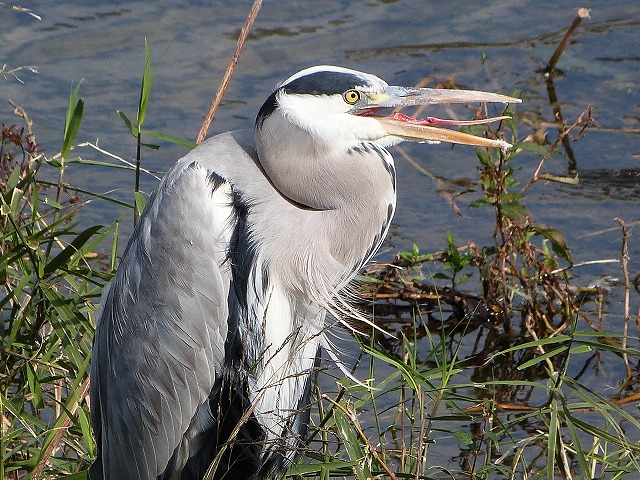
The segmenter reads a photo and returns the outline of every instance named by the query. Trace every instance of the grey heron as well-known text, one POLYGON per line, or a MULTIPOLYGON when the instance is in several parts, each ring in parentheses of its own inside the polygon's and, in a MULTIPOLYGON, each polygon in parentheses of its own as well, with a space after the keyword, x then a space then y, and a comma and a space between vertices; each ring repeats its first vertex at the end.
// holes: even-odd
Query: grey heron
POLYGON ((430 118, 419 120, 400 114, 382 115, 394 107, 455 102, 518 102, 512 97, 477 91, 425 89, 390 86, 374 75, 338 67, 317 65, 294 74, 277 87, 258 112, 254 129, 228 132, 210 138, 178 161, 167 173, 151 197, 127 245, 114 280, 103 295, 92 354, 91 413, 99 453, 90 470, 90 479, 201 479, 213 461, 217 461, 216 479, 277 478, 291 462, 307 428, 311 385, 321 345, 330 348, 325 336, 326 312, 350 312, 349 303, 339 295, 360 268, 373 256, 385 237, 395 210, 396 182, 393 158, 386 148, 404 140, 457 143, 505 149, 511 146, 504 141, 472 136, 438 126, 479 123, 483 120, 460 122, 430 118))

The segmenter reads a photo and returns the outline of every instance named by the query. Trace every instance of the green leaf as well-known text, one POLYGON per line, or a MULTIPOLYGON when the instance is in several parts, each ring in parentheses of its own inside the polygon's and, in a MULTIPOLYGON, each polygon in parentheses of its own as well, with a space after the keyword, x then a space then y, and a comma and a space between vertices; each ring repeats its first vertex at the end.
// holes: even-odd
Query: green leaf
POLYGON ((487 199, 479 199, 469 204, 469 208, 477 208, 490 205, 493 205, 493 202, 487 199))
POLYGON ((11 193, 11 199, 10 210, 12 214, 17 218, 20 214, 20 210, 22 207, 22 201, 24 197, 24 191, 18 188, 14 188, 11 193))
POLYGON ((131 121, 122 110, 116 110, 117 113, 124 122, 125 124, 129 129, 132 135, 137 138, 138 134, 137 129, 133 124, 131 121))
POLYGON ((547 359, 559 354, 566 350, 569 347, 565 345, 557 348, 553 350, 540 355, 522 364, 517 367, 518 370, 523 370, 533 365, 535 365, 547 359))
POLYGON ((530 152, 540 155, 545 155, 549 153, 549 149, 546 145, 541 145, 537 143, 529 141, 525 141, 514 146, 514 148, 519 149, 530 152))
POLYGON ((110 261, 110 271, 114 273, 116 269, 117 255, 118 248, 119 230, 119 223, 117 220, 114 225, 114 230, 111 248, 110 261))
POLYGON ((471 274, 466 273, 461 275, 457 278, 457 282, 456 282, 458 285, 466 281, 473 276, 471 274))
POLYGON ((449 280, 451 277, 449 275, 439 272, 437 272, 430 276, 434 279, 449 280))
POLYGON ((75 109, 75 105, 77 104, 79 91, 82 81, 82 79, 76 87, 70 94, 69 102, 67 111, 65 119, 65 123, 64 130, 65 132, 69 130, 70 125, 72 116, 75 109))
POLYGON ((525 206, 518 202, 509 202, 503 204, 501 208, 502 214, 509 219, 514 222, 520 222, 528 215, 528 211, 525 206))
POLYGON ((57 477, 58 480, 88 480, 88 470, 77 473, 74 473, 69 475, 61 476, 57 477))
MULTIPOLYGON (((336 460, 334 459, 330 461, 326 460, 319 463, 310 463, 310 464, 298 462, 293 464, 287 471, 286 478, 290 478, 293 476, 300 476, 307 478, 311 476, 318 477, 322 470, 329 471, 336 473, 340 470, 346 470, 347 474, 344 475, 353 474, 353 468, 356 462, 350 462, 343 460, 336 460)), ((324 478, 321 475, 320 478, 324 478)))
POLYGON ((62 148, 61 149, 61 155, 63 158, 67 156, 72 147, 81 123, 83 112, 84 102, 82 99, 78 99, 78 95, 81 83, 81 81, 71 93, 65 123, 62 148))
POLYGON ((368 354, 385 362, 402 374, 406 383, 408 384, 410 388, 417 392, 418 389, 418 382, 426 379, 425 377, 418 372, 414 368, 395 358, 361 343, 361 347, 368 354))
POLYGON ((534 231, 548 240, 551 244, 552 249, 557 255, 571 263, 572 261, 572 255, 567 243, 566 238, 560 231, 556 229, 543 224, 541 224, 534 227, 534 231))
POLYGON ((568 335, 564 335, 560 334, 553 337, 543 338, 533 341, 522 343, 519 344, 501 351, 495 354, 494 357, 507 354, 514 351, 523 350, 529 348, 534 348, 540 346, 549 345, 567 342, 572 341, 572 337, 568 335))
POLYGON ((573 422, 573 416, 564 396, 559 395, 559 400, 561 404, 564 420, 575 448, 575 453, 578 459, 582 472, 589 472, 589 464, 585 454, 587 449, 582 448, 580 434, 573 422))
MULTIPOLYGON (((506 177, 504 181, 505 182, 505 186, 507 189, 516 187, 520 185, 521 183, 518 179, 510 177, 506 177)), ((521 198, 521 194, 512 194, 515 196, 519 198, 521 198)))
POLYGON ((147 107, 150 95, 153 80, 152 77, 150 61, 150 54, 147 41, 145 37, 145 65, 142 82, 139 103, 137 118, 138 129, 140 129, 145 119, 147 107))
POLYGON ((62 204, 59 203, 54 200, 49 198, 45 198, 44 202, 45 204, 50 206, 57 210, 61 210, 63 208, 62 204))
MULTIPOLYGON (((476 148, 475 151, 478 158, 481 164, 485 166, 491 165, 492 161, 492 156, 489 149, 483 148, 476 148)), ((477 136, 483 136, 485 129, 485 125, 479 125, 475 126, 465 126, 460 128, 460 132, 471 134, 477 136)))
POLYGON ((44 274, 48 275, 50 274, 65 264, 94 234, 102 228, 102 225, 94 225, 81 232, 75 239, 46 265, 44 269, 44 274))
POLYGON ((550 411, 550 417, 548 430, 547 447, 546 455, 547 459, 547 479, 555 478, 558 441, 559 420, 558 415, 558 403, 554 395, 549 407, 550 411))
POLYGON ((117 169, 130 170, 131 166, 116 164, 108 162, 89 159, 84 159, 77 157, 70 159, 66 159, 66 164, 76 164, 88 166, 94 166, 106 168, 113 168, 117 169))
POLYGON ((413 254, 412 252, 404 251, 399 253, 400 257, 405 260, 410 262, 413 258, 413 254))
POLYGON ((141 215, 146 205, 146 198, 143 193, 138 191, 139 192, 134 192, 135 205, 135 209, 138 215, 141 215))
POLYGON ((457 249, 455 243, 455 238, 452 233, 452 232, 448 231, 447 234, 447 243, 449 251, 449 253, 453 256, 457 255, 457 249))
POLYGON ((475 441, 473 436, 467 432, 463 430, 455 430, 452 432, 454 436, 463 446, 467 447, 471 447, 475 445, 475 441))
MULTIPOLYGON (((73 300, 65 297, 45 282, 40 282, 43 286, 43 293, 48 300, 55 311, 56 315, 48 314, 48 316, 54 329, 58 332, 58 337, 62 342, 71 364, 78 365, 82 365, 87 355, 79 345, 79 338, 72 333, 78 330, 71 327, 85 325, 87 322, 81 311, 73 304, 73 300)), ((83 332, 84 336, 88 332, 83 332)))
MULTIPOLYGON (((78 423, 81 429, 83 440, 84 438, 85 445, 92 447, 94 447, 94 443, 92 433, 90 421, 84 409, 80 408, 77 412, 78 423)), ((90 453, 95 453, 94 451, 90 453)))
POLYGON ((18 164, 16 164, 10 174, 6 182, 5 191, 8 192, 14 189, 18 184, 19 179, 21 170, 21 166, 18 164))
POLYGON ((373 478, 365 455, 354 427, 350 422, 344 412, 338 408, 334 408, 334 416, 335 422, 350 460, 354 462, 354 470, 358 479, 369 479, 373 478))
POLYGON ((141 133, 145 135, 160 139, 165 140, 177 145, 182 146, 188 149, 194 149, 198 144, 189 140, 176 136, 155 131, 149 130, 143 130, 141 133))
POLYGON ((590 353, 594 350, 588 345, 578 345, 578 346, 571 348, 570 353, 572 355, 586 353, 590 353))
MULTIPOLYGON (((521 195, 517 193, 502 193, 504 194, 500 195, 500 199, 503 205, 504 204, 518 202, 522 199, 522 195, 521 195)), ((505 180, 505 184, 507 182, 506 178, 505 180)))
POLYGON ((32 363, 25 363, 25 366, 29 388, 29 390, 33 397, 32 401, 34 405, 38 408, 42 408, 44 404, 42 396, 42 392, 39 379, 37 378, 37 374, 34 367, 32 363))

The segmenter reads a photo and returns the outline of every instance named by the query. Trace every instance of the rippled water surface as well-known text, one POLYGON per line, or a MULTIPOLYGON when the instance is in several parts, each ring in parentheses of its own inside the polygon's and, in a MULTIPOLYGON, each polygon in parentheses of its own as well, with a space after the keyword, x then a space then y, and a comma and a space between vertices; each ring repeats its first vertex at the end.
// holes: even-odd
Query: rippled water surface
MULTIPOLYGON (((575 6, 591 8, 591 18, 583 22, 559 62, 555 86, 564 117, 571 123, 590 105, 599 129, 588 129, 573 145, 580 182, 576 185, 537 182, 527 193, 526 202, 536 221, 554 226, 565 233, 576 262, 619 258, 620 234, 615 218, 625 219, 632 233, 629 246, 631 276, 640 271, 640 245, 636 226, 640 185, 640 3, 617 0, 605 2, 586 1, 579 5, 565 1, 497 0, 483 2, 406 0, 310 1, 265 1, 210 133, 252 126, 256 111, 278 82, 303 67, 315 64, 335 64, 375 73, 392 84, 414 85, 428 75, 432 86, 451 78, 461 87, 519 94, 524 102, 517 107, 518 138, 546 131, 553 142, 557 134, 541 68, 546 63, 575 14, 575 6)), ((25 108, 32 117, 39 144, 51 154, 59 149, 69 90, 82 78, 81 94, 86 103, 79 141, 98 141, 101 147, 129 159, 135 156, 135 145, 115 111, 121 109, 134 117, 143 65, 145 37, 151 50, 154 81, 146 128, 194 139, 226 66, 251 1, 171 2, 116 1, 54 2, 39 0, 27 4, 42 20, 0 6, 0 66, 37 65, 39 74, 18 70, 22 84, 10 75, 0 81, 0 117, 4 123, 12 122, 8 98, 25 108)), ((494 224, 490 210, 466 208, 479 194, 465 195, 457 201, 463 215, 456 214, 432 178, 425 176, 404 160, 398 158, 399 207, 381 261, 416 242, 425 252, 444 248, 448 230, 462 243, 490 244, 494 224)), ((410 145, 404 148, 421 167, 440 179, 477 179, 476 155, 469 147, 410 145)), ((117 197, 130 202, 133 178, 130 173, 71 167, 67 178, 72 184, 100 192, 116 191, 117 197)), ((145 151, 142 160, 150 170, 165 171, 185 150, 163 143, 159 152, 145 151)), ((87 222, 109 223, 124 214, 123 232, 129 232, 129 213, 96 203, 83 212, 87 222)), ((605 275, 620 277, 620 265, 608 263, 576 269, 578 284, 587 284, 605 275)), ((540 158, 524 153, 516 159, 517 177, 529 179, 540 158)), ((561 176, 567 173, 567 156, 557 155, 546 161, 543 171, 561 176)), ((621 296, 614 293, 606 306, 613 324, 621 322, 621 296)), ((599 380, 610 385, 620 380, 615 372, 599 380)), ((157 181, 147 176, 142 187, 149 192, 157 181)), ((78 152, 86 158, 99 158, 89 149, 78 152)), ((470 113, 462 109, 455 109, 460 116, 470 113)))
MULTIPOLYGON (((359 2, 278 1, 265 3, 210 133, 251 126, 257 110, 277 82, 302 67, 325 63, 343 65, 375 73, 394 84, 412 85, 429 75, 433 86, 452 77, 459 86, 508 93, 519 91, 524 101, 518 110, 521 138, 532 131, 532 122, 553 120, 540 68, 545 64, 574 15, 574 5, 567 2, 494 1, 470 8, 468 2, 372 1, 359 2)), ((37 65, 40 73, 18 72, 23 84, 10 77, 0 83, 1 114, 10 119, 10 98, 31 113, 40 144, 50 153, 59 148, 63 117, 71 85, 82 79, 82 95, 87 103, 79 140, 98 140, 101 146, 128 159, 135 155, 134 147, 115 111, 119 108, 134 116, 144 55, 143 42, 146 37, 151 49, 155 79, 146 127, 194 139, 222 75, 251 2, 55 2, 40 1, 29 5, 43 20, 24 14, 7 14, 6 6, 0 19, 1 60, 10 67, 37 65)), ((585 21, 559 63, 562 74, 555 83, 566 120, 573 120, 590 104, 596 120, 606 129, 588 132, 574 147, 579 169, 587 181, 573 188, 541 183, 531 190, 527 201, 537 220, 565 228, 578 261, 617 254, 617 232, 606 233, 617 215, 629 221, 636 219, 633 205, 639 189, 632 176, 638 165, 639 71, 640 4, 621 2, 586 2, 583 6, 592 7, 590 20, 585 21), (622 132, 624 128, 635 129, 635 134, 622 132)), ((454 215, 445 200, 438 195, 433 182, 399 160, 399 209, 388 247, 394 250, 416 242, 425 249, 443 247, 445 231, 450 230, 462 241, 490 234, 492 226, 482 211, 463 211, 467 218, 454 215)), ((475 176, 475 155, 468 147, 411 146, 408 151, 432 174, 447 178, 475 176)), ((69 172, 77 186, 90 180, 96 190, 122 189, 122 199, 130 198, 131 178, 126 174, 105 174, 82 168, 69 172)), ((159 152, 145 152, 144 161, 150 169, 164 171, 184 151, 164 144, 159 152)), ((111 222, 116 213, 98 206, 89 213, 94 221, 111 222)), ((563 174, 567 160, 559 157, 547 162, 546 170, 563 174)), ((520 156, 524 179, 530 173, 537 158, 520 156)), ((155 181, 149 177, 144 188, 151 190, 155 181)))

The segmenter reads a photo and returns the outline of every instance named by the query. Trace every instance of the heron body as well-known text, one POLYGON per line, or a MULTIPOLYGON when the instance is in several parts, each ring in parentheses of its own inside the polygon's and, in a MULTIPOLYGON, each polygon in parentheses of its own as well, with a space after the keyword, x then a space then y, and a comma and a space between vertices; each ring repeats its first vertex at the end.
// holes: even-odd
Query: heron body
MULTIPOLYGON (((341 68, 322 66, 304 70, 285 81, 267 100, 259 112, 254 129, 229 132, 211 138, 174 164, 150 198, 127 246, 112 285, 103 293, 92 357, 91 411, 99 452, 90 472, 90 479, 201 479, 210 467, 218 478, 277 478, 292 460, 307 428, 311 386, 321 345, 330 348, 325 339, 326 312, 349 310, 339 293, 383 242, 395 209, 395 168, 386 147, 403 140, 434 140, 433 126, 417 121, 377 116, 378 110, 399 105, 432 103, 428 90, 391 87, 373 75, 341 68)), ((475 138, 453 131, 447 141, 505 147, 504 142, 475 138)), ((471 91, 476 101, 514 101, 508 97, 471 91)))

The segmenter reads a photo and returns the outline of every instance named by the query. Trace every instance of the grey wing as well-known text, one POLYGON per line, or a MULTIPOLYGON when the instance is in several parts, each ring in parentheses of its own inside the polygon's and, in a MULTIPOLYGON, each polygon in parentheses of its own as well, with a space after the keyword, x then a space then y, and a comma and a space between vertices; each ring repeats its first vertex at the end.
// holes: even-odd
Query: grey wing
POLYGON ((92 358, 91 400, 94 428, 99 444, 99 457, 91 471, 91 478, 122 479, 154 479, 163 472, 189 426, 198 406, 206 400, 224 361, 224 345, 227 334, 228 298, 231 273, 226 258, 236 221, 230 184, 193 162, 188 164, 176 164, 152 197, 128 245, 116 276, 107 294, 103 296, 102 312, 98 322, 92 358))

